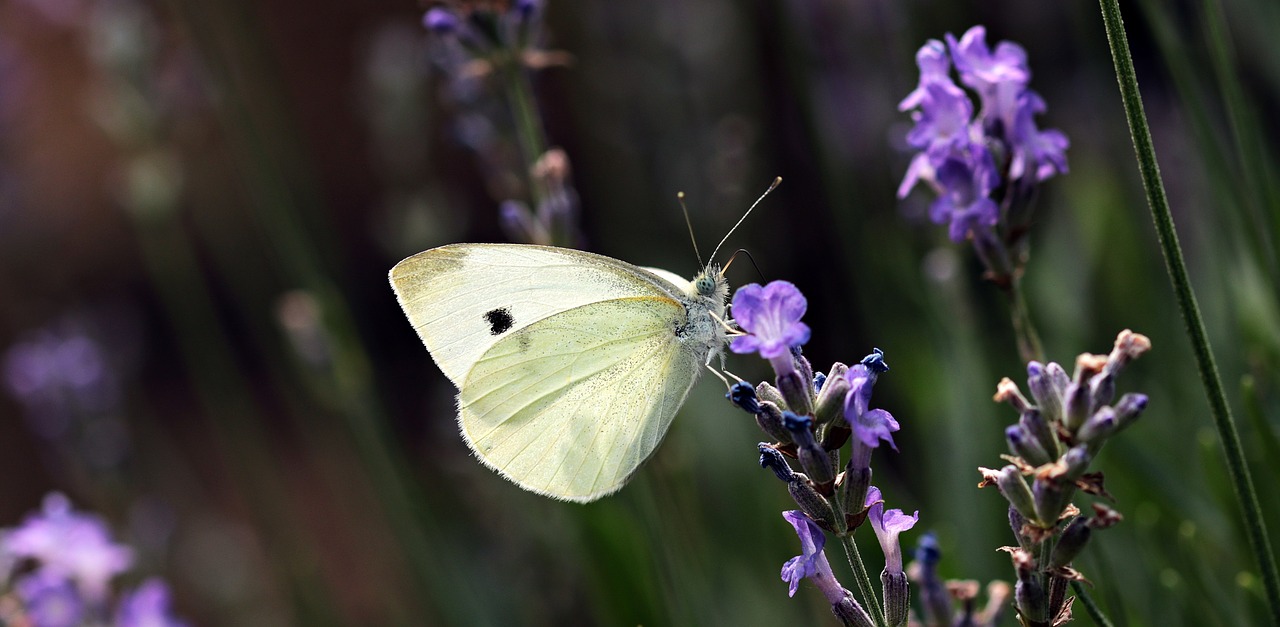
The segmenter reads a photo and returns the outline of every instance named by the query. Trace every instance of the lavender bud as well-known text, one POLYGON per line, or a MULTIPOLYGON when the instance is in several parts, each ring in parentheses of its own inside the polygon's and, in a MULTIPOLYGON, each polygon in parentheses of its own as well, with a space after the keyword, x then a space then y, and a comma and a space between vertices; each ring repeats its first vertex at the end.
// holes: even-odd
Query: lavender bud
POLYGON ((798 371, 780 373, 775 381, 785 401, 787 408, 799 415, 812 415, 811 377, 805 377, 798 371))
POLYGON ((922 603, 926 624, 951 624, 951 603, 937 569, 942 556, 936 537, 932 532, 927 532, 919 538, 914 554, 915 563, 919 568, 917 579, 921 586, 922 603))
POLYGON ((1052 373, 1038 362, 1033 361, 1028 364, 1028 386, 1037 406, 1045 421, 1051 423, 1061 420, 1063 411, 1061 394, 1054 384, 1052 373))
POLYGON ((1091 410, 1095 411, 1099 408, 1108 405, 1114 397, 1115 391, 1115 380, 1113 375, 1105 372, 1093 377, 1090 382, 1091 392, 1091 410))
POLYGON ((1117 431, 1118 425, 1114 409, 1105 406, 1089 417, 1076 434, 1077 441, 1084 443, 1094 445, 1094 447, 1100 446, 1103 442, 1117 431))
POLYGON ((1014 465, 1005 465, 998 473, 996 479, 997 486, 1010 505, 1028 520, 1040 520, 1037 511, 1033 494, 1021 473, 1014 465))
POLYGON ((765 401, 758 404, 760 411, 756 415, 757 424, 765 433, 780 443, 792 443, 790 432, 783 426, 783 413, 774 402, 765 401))
POLYGON ((776 449, 769 444, 764 442, 758 444, 758 450, 760 454, 759 462, 762 468, 767 468, 773 471, 780 481, 789 482, 795 480, 795 474, 785 460, 784 456, 776 449))
MULTIPOLYGON (((815 377, 813 369, 811 364, 803 354, 800 346, 792 346, 790 350, 797 370, 804 381, 811 383, 815 377)), ((811 387, 810 392, 811 399, 814 394, 811 387)))
POLYGON ((1027 463, 1033 466, 1040 466, 1052 461, 1047 451, 1025 430, 1020 423, 1007 427, 1005 433, 1006 439, 1013 454, 1021 458, 1027 463))
POLYGON ((1078 445, 1068 450, 1066 454, 1062 456, 1062 462, 1064 467, 1063 477, 1069 481, 1075 481, 1084 475, 1093 459, 1094 456, 1088 445, 1078 445))
POLYGON ((1047 597, 1034 568, 1034 562, 1028 557, 1026 561, 1020 561, 1016 555, 1014 559, 1019 581, 1015 584, 1015 601, 1021 615, 1032 624, 1047 624, 1048 616, 1047 597))
POLYGON ((1126 393, 1115 406, 1115 411, 1117 423, 1117 432, 1127 427, 1135 421, 1148 404, 1148 399, 1147 395, 1138 393, 1126 393))
POLYGON ((796 473, 788 484, 788 492, 801 510, 820 526, 826 529, 831 529, 836 516, 829 501, 816 491, 809 479, 802 474, 796 473))
POLYGON ((1008 510, 1008 514, 1009 524, 1021 549, 1034 553, 1039 546, 1023 533, 1023 529, 1029 522, 1027 518, 1011 505, 1008 510))
POLYGON ((757 397, 762 401, 772 402, 780 408, 785 407, 785 401, 781 393, 774 386, 767 382, 761 382, 756 388, 757 397))
POLYGON ((797 447, 797 457, 801 466, 815 484, 824 485, 831 483, 834 479, 835 473, 830 457, 822 447, 817 443, 812 429, 813 425, 813 420, 807 416, 798 416, 790 412, 783 412, 783 425, 790 432, 791 436, 797 447))
POLYGON ((1084 423, 1088 416, 1090 403, 1088 386, 1072 382, 1067 388, 1064 403, 1064 413, 1063 424, 1069 432, 1074 434, 1084 423))
POLYGON ((1028 400, 1023 396, 1016 383, 1006 376, 999 383, 997 387, 997 391, 993 398, 997 402, 1007 402, 1015 409, 1021 413, 1030 410, 1031 406, 1028 400))
POLYGON ((814 413, 817 424, 826 425, 845 423, 843 416, 844 402, 850 388, 847 376, 848 366, 836 362, 828 375, 816 375, 823 379, 823 383, 814 383, 817 389, 814 413))
POLYGON ((1074 487, 1046 479, 1038 479, 1034 481, 1032 490, 1034 501, 1035 520, 1042 526, 1047 528, 1055 524, 1074 494, 1074 487))
POLYGON ((872 478, 872 470, 868 467, 859 468, 847 467, 836 487, 836 497, 841 505, 841 509, 848 514, 855 515, 863 511, 865 505, 866 497, 872 478))
POLYGON ((1059 443, 1051 425, 1040 411, 1034 408, 1022 413, 1018 424, 1047 452, 1049 458, 1056 458, 1060 451, 1059 443))
POLYGON ((857 602, 850 593, 846 589, 844 598, 831 605, 832 612, 843 625, 858 627, 874 627, 874 624, 868 614, 857 602))
POLYGON ((900 625, 906 622, 909 610, 910 594, 909 583, 905 572, 890 573, 882 570, 881 577, 886 624, 894 626, 900 625))
POLYGON ((1054 548, 1050 558, 1049 569, 1055 569, 1069 565, 1089 541, 1091 534, 1091 529, 1084 517, 1076 517, 1062 532, 1054 548))
POLYGON ((748 383, 744 382, 737 382, 731 386, 729 391, 726 393, 726 397, 734 406, 738 407, 751 414, 757 414, 761 412, 761 408, 756 395, 755 388, 748 383))

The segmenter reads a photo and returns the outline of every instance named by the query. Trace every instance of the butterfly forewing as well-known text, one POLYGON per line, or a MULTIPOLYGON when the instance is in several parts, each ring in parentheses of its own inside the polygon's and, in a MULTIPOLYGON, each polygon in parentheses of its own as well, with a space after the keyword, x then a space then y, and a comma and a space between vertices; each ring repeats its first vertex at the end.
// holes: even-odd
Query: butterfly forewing
POLYGON ((505 244, 456 244, 432 249, 405 259, 391 270, 390 280, 400 304, 439 367, 454 384, 461 388, 469 370, 493 345, 526 326, 562 311, 595 302, 639 296, 679 298, 677 287, 643 269, 607 257, 579 251, 541 246, 505 244))
POLYGON ((589 501, 617 490, 657 446, 696 377, 700 365, 697 354, 684 348, 674 331, 685 322, 685 308, 679 301, 664 296, 615 299, 579 306, 532 323, 500 339, 477 360, 461 386, 459 423, 470 446, 485 463, 528 490, 567 500, 589 501))

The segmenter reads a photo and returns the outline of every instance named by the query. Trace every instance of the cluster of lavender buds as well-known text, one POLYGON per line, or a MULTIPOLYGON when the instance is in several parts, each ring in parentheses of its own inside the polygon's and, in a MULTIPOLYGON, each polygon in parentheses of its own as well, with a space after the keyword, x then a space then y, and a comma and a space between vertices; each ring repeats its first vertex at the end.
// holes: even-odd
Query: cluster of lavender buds
POLYGON ((909 587, 897 536, 915 525, 919 512, 909 516, 897 509, 886 511, 880 490, 871 485, 870 454, 884 442, 897 450, 891 434, 900 427, 889 411, 869 408, 871 392, 878 376, 889 369, 879 349, 851 367, 837 362, 826 375, 816 374, 799 349, 810 337, 810 329, 800 321, 808 302, 793 284, 777 280, 763 287, 752 283, 737 290, 732 301, 733 320, 743 332, 732 340, 730 348, 734 353, 754 353, 770 361, 775 373, 775 383, 761 382, 757 387, 745 382, 734 383, 727 395, 731 403, 755 416, 758 426, 775 441, 759 443, 760 463, 783 481, 799 509, 782 513, 798 534, 803 552, 785 563, 780 574, 794 596, 801 579, 810 578, 831 604, 833 613, 844 625, 903 625, 908 619, 909 587), (854 530, 869 520, 886 559, 881 575, 883 607, 875 595, 852 540, 854 530), (849 557, 866 607, 837 581, 823 551, 826 531, 840 538, 849 557), (840 471, 840 451, 849 442, 851 450, 847 464, 840 471), (801 472, 794 471, 788 459, 798 464, 801 472))
POLYGON ((929 627, 997 627, 1005 613, 1012 590, 1010 585, 1002 581, 992 581, 986 588, 987 603, 980 609, 976 606, 981 585, 975 580, 941 580, 937 567, 942 558, 942 551, 933 533, 925 533, 920 538, 914 552, 914 559, 908 570, 908 576, 919 585, 922 602, 922 625, 929 627))
POLYGON ((971 240, 987 271, 986 277, 1007 289, 1019 276, 1026 261, 1026 237, 1031 219, 1031 207, 1039 182, 1067 171, 1065 152, 1069 141, 1059 130, 1038 130, 1034 117, 1045 110, 1044 100, 1027 86, 1031 77, 1024 48, 1014 43, 1002 40, 993 51, 987 46, 985 27, 973 26, 958 40, 948 33, 945 43, 931 39, 916 53, 920 74, 919 86, 898 105, 901 111, 911 110, 915 124, 907 136, 908 144, 921 151, 914 156, 897 193, 903 199, 917 183, 924 182, 938 194, 928 213, 935 223, 947 223, 952 241, 971 240), (962 83, 976 93, 981 106, 977 113, 969 94, 954 83, 950 73, 953 64, 962 83))
POLYGON ((168 586, 158 578, 148 579, 132 590, 121 593, 112 604, 111 580, 127 571, 135 559, 131 547, 114 542, 106 523, 97 516, 74 510, 65 496, 59 493, 51 493, 45 497, 41 511, 31 515, 18 527, 0 530, 0 624, 42 627, 71 627, 83 625, 113 625, 117 627, 183 627, 188 624, 172 616, 168 586))
POLYGON ((1107 440, 1135 422, 1148 403, 1147 395, 1128 392, 1113 404, 1115 379, 1125 365, 1151 348, 1147 337, 1125 330, 1119 334, 1109 355, 1081 354, 1076 361, 1074 374, 1069 376, 1058 363, 1028 363, 1028 384, 1034 405, 1008 377, 1001 381, 994 400, 1011 404, 1020 414, 1018 422, 1005 430, 1012 455, 1004 457, 1011 463, 999 469, 979 468, 984 478, 979 487, 995 485, 1010 504, 1008 517, 1019 546, 1005 548, 1011 555, 1016 572, 1015 601, 1021 623, 1027 627, 1057 626, 1070 621, 1072 600, 1066 596, 1069 582, 1084 579, 1070 564, 1088 542, 1093 530, 1112 526, 1121 520, 1119 513, 1095 501, 1092 516, 1084 515, 1071 501, 1077 490, 1112 500, 1104 488, 1102 472, 1088 473, 1087 469, 1107 440))
POLYGON ((459 140, 478 156, 492 195, 501 201, 499 213, 501 225, 511 239, 518 242, 568 246, 580 245, 581 237, 577 227, 578 198, 570 180, 569 158, 562 149, 548 148, 527 71, 568 64, 570 58, 565 53, 540 49, 542 3, 536 0, 518 0, 514 2, 460 2, 427 10, 422 22, 431 34, 435 61, 450 79, 450 93, 457 106, 457 133, 459 140), (513 132, 519 150, 513 150, 505 135, 508 128, 513 132), (490 98, 490 84, 505 97, 501 99, 490 98))

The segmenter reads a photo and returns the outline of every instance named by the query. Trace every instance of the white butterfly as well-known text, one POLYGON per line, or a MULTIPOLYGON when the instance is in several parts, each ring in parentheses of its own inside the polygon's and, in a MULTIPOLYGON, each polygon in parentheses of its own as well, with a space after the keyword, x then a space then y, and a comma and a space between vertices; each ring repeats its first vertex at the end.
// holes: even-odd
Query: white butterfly
POLYGON ((639 267, 604 256, 556 247, 510 244, 454 244, 428 250, 401 261, 390 272, 390 281, 400 304, 440 369, 458 388, 458 421, 465 441, 483 463, 526 490, 567 501, 588 502, 617 491, 656 448, 701 371, 722 351, 727 338, 723 322, 728 285, 713 265, 689 282, 666 270, 639 267))

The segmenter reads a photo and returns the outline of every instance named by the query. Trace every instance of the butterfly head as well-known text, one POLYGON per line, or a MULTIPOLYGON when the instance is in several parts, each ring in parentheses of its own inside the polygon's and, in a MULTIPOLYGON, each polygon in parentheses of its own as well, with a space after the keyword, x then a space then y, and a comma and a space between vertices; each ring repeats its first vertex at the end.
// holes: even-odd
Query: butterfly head
POLYGON ((728 284, 718 266, 712 265, 706 268, 693 279, 692 286, 696 296, 710 300, 715 303, 723 305, 728 295, 728 284))

